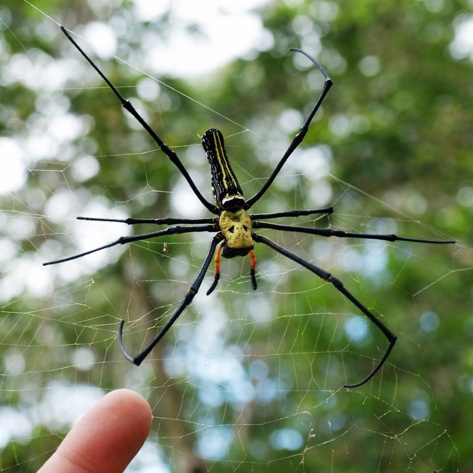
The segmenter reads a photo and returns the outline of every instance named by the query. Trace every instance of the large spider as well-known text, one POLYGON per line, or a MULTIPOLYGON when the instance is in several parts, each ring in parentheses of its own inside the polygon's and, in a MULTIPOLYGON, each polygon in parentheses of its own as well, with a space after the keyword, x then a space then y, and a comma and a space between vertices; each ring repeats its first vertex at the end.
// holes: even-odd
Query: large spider
POLYGON ((318 277, 332 284, 339 292, 356 306, 386 337, 388 346, 383 356, 371 372, 363 380, 344 386, 350 388, 363 385, 377 373, 386 361, 397 340, 396 335, 390 330, 335 277, 323 269, 290 252, 266 237, 255 233, 253 229, 268 229, 309 234, 327 237, 339 237, 441 244, 455 243, 451 240, 431 240, 401 237, 393 234, 354 233, 336 229, 286 225, 264 221, 284 217, 297 217, 318 214, 332 214, 333 208, 302 210, 292 210, 261 214, 249 214, 248 210, 265 194, 287 160, 304 139, 310 125, 333 83, 324 70, 312 56, 300 49, 295 48, 291 50, 302 54, 312 62, 325 78, 324 86, 308 116, 272 173, 259 191, 249 199, 244 198, 242 190, 232 169, 225 150, 222 133, 213 127, 203 134, 202 143, 210 165, 212 188, 216 204, 211 203, 204 198, 175 152, 169 148, 144 120, 129 101, 124 98, 109 80, 73 39, 65 28, 61 27, 64 34, 102 78, 127 111, 134 116, 185 178, 196 196, 214 217, 198 219, 170 218, 146 219, 114 219, 77 217, 84 220, 125 223, 129 225, 147 223, 159 225, 168 225, 165 229, 148 233, 122 237, 106 245, 72 256, 44 263, 44 265, 56 264, 76 259, 95 252, 121 244, 170 235, 200 232, 214 233, 209 250, 197 277, 179 306, 155 337, 137 356, 131 356, 126 350, 123 343, 123 320, 119 328, 119 343, 124 356, 135 365, 140 365, 171 327, 198 292, 215 254, 215 275, 213 283, 207 292, 208 295, 216 288, 220 274, 220 257, 230 258, 249 255, 251 262, 250 273, 253 289, 257 288, 255 273, 256 259, 253 250, 255 242, 266 245, 282 255, 299 264, 318 277))

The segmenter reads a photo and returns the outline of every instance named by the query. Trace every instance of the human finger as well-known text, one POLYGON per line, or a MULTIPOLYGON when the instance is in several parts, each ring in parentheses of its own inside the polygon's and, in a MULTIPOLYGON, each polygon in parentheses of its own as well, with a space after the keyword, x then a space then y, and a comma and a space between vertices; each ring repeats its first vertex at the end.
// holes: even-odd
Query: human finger
POLYGON ((144 443, 151 428, 152 414, 150 406, 142 396, 130 390, 121 389, 109 393, 87 412, 81 420, 74 426, 53 455, 43 466, 38 473, 103 473, 122 473, 144 443))

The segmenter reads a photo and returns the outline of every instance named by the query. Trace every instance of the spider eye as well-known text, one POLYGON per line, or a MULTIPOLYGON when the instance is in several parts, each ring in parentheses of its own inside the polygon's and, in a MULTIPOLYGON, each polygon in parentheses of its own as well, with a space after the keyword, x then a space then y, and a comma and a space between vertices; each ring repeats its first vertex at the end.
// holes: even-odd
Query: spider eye
POLYGON ((246 231, 248 231, 248 227, 245 225, 243 225, 243 229, 246 231))
POLYGON ((232 225, 229 229, 229 230, 230 233, 234 233, 235 229, 234 225, 233 227, 232 225))

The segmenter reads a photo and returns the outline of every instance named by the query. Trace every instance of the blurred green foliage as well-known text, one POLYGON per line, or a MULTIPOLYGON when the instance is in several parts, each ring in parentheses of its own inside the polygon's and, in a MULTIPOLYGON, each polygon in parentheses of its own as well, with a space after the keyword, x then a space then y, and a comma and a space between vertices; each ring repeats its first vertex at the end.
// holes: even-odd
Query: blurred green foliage
MULTIPOLYGON (((27 179, 20 190, 1 196, 2 240, 5 244, 0 322, 0 394, 3 407, 29 413, 33 430, 2 445, 1 471, 35 471, 45 460, 68 428, 34 416, 34 408, 54 386, 95 386, 105 391, 127 385, 145 393, 154 408, 155 422, 150 441, 160 445, 162 457, 172 471, 256 472, 373 471, 457 472, 473 470, 470 427, 473 421, 472 282, 473 255, 469 245, 473 195, 473 66, 468 57, 452 57, 451 46, 459 23, 472 16, 472 5, 458 0, 392 1, 272 1, 255 11, 273 41, 270 49, 255 44, 253 51, 203 78, 153 77, 161 81, 158 99, 147 100, 138 94, 147 70, 144 46, 174 29, 172 10, 158 22, 136 17, 134 2, 31 1, 42 13, 23 0, 8 0, 0 6, 1 49, 0 60, 0 135, 22 145, 27 179), (99 209, 98 217, 114 215, 148 218, 176 216, 177 208, 195 208, 177 171, 146 134, 124 113, 116 99, 68 42, 52 19, 79 33, 92 21, 106 22, 116 31, 120 61, 94 58, 124 95, 134 101, 156 131, 180 156, 207 198, 211 198, 207 163, 198 136, 214 125, 223 131, 232 163, 248 198, 257 191, 280 157, 322 88, 321 74, 287 48, 300 46, 317 57, 335 83, 302 146, 254 212, 334 205, 336 214, 318 219, 314 224, 361 232, 376 231, 425 238, 455 238, 455 247, 315 239, 309 236, 264 233, 289 249, 334 273, 400 337, 386 368, 367 385, 349 392, 340 386, 363 378, 384 351, 386 342, 373 326, 359 342, 348 337, 344 327, 355 309, 333 288, 265 248, 257 248, 259 289, 251 292, 246 258, 224 263, 220 285, 209 305, 202 301, 213 274, 207 275, 201 295, 139 370, 123 360, 116 339, 119 320, 126 318, 125 344, 135 353, 175 309, 200 268, 211 238, 177 236, 161 241, 145 241, 106 255, 97 267, 82 260, 69 266, 38 269, 42 261, 78 253, 77 243, 95 228, 113 224, 75 221, 75 216, 99 209), (309 157, 322 155, 330 171, 320 173, 309 157), (42 85, 41 69, 57 68, 51 83, 42 85), (89 367, 80 366, 84 354, 94 354, 89 367), (17 74, 20 69, 39 78, 17 74), (66 127, 60 138, 55 127, 66 127), (175 204, 180 192, 185 203, 175 204)), ((4 165, 8 165, 8 154, 1 152, 4 165)), ((138 226, 136 233, 155 230, 138 226)))

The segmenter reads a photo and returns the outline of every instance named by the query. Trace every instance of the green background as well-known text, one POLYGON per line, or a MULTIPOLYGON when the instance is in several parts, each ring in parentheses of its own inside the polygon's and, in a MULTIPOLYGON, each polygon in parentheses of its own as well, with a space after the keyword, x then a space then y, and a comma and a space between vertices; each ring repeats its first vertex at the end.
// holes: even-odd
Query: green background
MULTIPOLYGON (((460 25, 473 15, 472 1, 270 1, 254 11, 272 40, 271 47, 255 48, 220 69, 190 77, 157 75, 144 61, 147 44, 166 46, 165 37, 179 28, 199 41, 206 39, 198 25, 176 23, 172 8, 157 21, 135 16, 134 2, 32 1, 43 13, 21 0, 8 0, 1 5, 0 97, 1 167, 10 165, 9 140, 16 140, 24 155, 25 185, 1 196, 2 271, 0 329, 1 462, 1 471, 36 472, 71 426, 71 415, 83 399, 94 399, 114 388, 128 386, 144 394, 153 407, 154 425, 143 456, 129 471, 218 472, 396 472, 473 472, 471 425, 473 421, 472 280, 473 254, 469 245, 473 204, 473 89, 471 57, 451 48, 460 25), (206 197, 211 200, 209 169, 198 139, 210 126, 222 129, 233 166, 247 197, 256 192, 278 161, 322 88, 322 76, 310 63, 287 49, 300 46, 318 58, 335 83, 305 140, 269 192, 252 210, 262 212, 335 205, 333 216, 317 218, 314 224, 358 232, 391 232, 415 238, 456 239, 454 246, 327 239, 289 233, 261 232, 301 256, 333 273, 400 338, 383 371, 365 386, 349 391, 341 386, 365 377, 386 348, 386 341, 371 324, 362 324, 354 309, 334 288, 260 245, 256 247, 259 289, 251 291, 248 259, 223 260, 220 287, 208 298, 204 295, 214 276, 212 267, 195 302, 139 369, 124 361, 116 339, 119 320, 126 319, 124 342, 135 353, 174 310, 197 274, 210 242, 210 235, 176 236, 103 252, 100 260, 81 260, 43 269, 41 262, 77 253, 81 238, 91 247, 98 246, 89 235, 111 225, 117 233, 153 231, 154 227, 123 228, 119 224, 75 221, 75 215, 151 217, 178 216, 178 208, 197 218, 208 215, 189 196, 176 168, 156 149, 156 144, 123 112, 118 102, 60 31, 55 21, 80 34, 86 24, 96 21, 109 24, 116 33, 120 61, 92 56, 124 95, 136 104, 160 136, 177 152, 206 197), (148 101, 138 93, 146 74, 161 81, 159 97, 148 101), (347 323, 361 328, 363 336, 348 336, 347 323), (41 74, 55 65, 49 84, 41 74)), ((302 218, 299 223, 313 226, 313 218, 302 218)))

